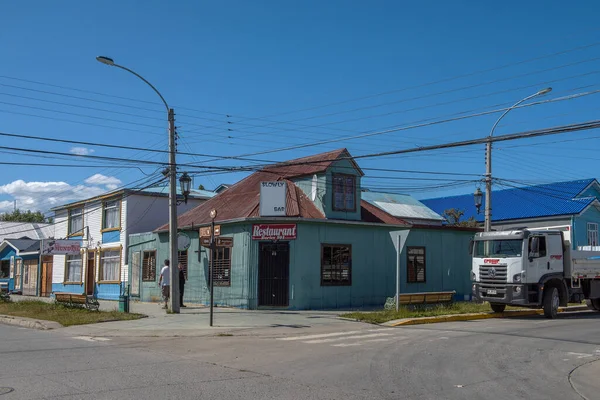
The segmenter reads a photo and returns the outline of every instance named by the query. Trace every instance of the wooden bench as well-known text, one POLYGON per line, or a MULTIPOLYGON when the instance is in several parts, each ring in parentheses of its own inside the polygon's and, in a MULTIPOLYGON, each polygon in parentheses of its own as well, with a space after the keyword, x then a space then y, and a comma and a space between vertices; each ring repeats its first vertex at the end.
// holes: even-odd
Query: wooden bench
POLYGON ((64 304, 70 307, 84 307, 90 310, 97 311, 99 308, 99 301, 92 296, 90 296, 83 294, 56 292, 54 294, 56 303, 64 304))
POLYGON ((450 291, 448 292, 430 292, 418 293, 400 294, 400 305, 406 305, 429 304, 436 304, 449 303, 453 302, 454 296, 457 293, 454 291, 450 291))

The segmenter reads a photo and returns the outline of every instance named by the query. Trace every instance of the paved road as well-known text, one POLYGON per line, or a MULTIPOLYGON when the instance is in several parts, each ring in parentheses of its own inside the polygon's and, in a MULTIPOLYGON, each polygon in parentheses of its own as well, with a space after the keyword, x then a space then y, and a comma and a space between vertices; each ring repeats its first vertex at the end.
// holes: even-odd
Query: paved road
POLYGON ((70 331, 36 331, 0 325, 0 399, 117 399, 130 398, 153 399, 413 399, 597 399, 598 384, 588 382, 600 372, 600 338, 600 313, 582 312, 552 320, 537 317, 505 320, 488 320, 395 328, 386 328, 354 323, 344 323, 286 330, 284 335, 279 329, 261 330, 260 336, 229 336, 170 338, 74 337, 70 331), (13 392, 2 395, 4 388, 14 388, 13 392))

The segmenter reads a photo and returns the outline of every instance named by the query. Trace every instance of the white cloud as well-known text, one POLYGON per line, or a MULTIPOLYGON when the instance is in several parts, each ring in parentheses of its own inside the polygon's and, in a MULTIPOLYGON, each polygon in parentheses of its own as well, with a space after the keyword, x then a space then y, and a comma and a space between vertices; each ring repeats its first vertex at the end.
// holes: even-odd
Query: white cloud
POLYGON ((85 180, 85 183, 92 185, 105 185, 108 189, 112 190, 119 186, 122 182, 118 178, 114 177, 107 176, 100 174, 95 174, 85 180))
MULTIPOLYGON (((0 194, 8 195, 17 200, 17 208, 24 210, 29 209, 33 211, 39 210, 44 212, 53 207, 75 201, 81 200, 100 195, 106 192, 106 189, 98 186, 75 185, 71 185, 65 182, 26 182, 22 180, 18 180, 8 184, 0 186, 0 194)), ((0 201, 0 212, 8 211, 12 211, 14 204, 12 200, 0 201)))
POLYGON ((95 150, 93 149, 88 148, 84 147, 72 147, 69 151, 70 153, 78 155, 88 155, 95 152, 95 150))

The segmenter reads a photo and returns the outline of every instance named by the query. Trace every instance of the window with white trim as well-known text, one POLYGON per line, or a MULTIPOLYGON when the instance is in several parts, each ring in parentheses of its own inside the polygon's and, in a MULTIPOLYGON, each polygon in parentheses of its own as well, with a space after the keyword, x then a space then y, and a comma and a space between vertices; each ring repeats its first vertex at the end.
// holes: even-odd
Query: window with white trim
POLYGON ((73 282, 78 283, 82 282, 82 257, 80 253, 75 255, 67 255, 66 259, 65 282, 73 282))
POLYGON ((120 200, 116 200, 112 201, 104 202, 103 215, 103 229, 107 230, 110 229, 116 229, 120 228, 120 200))
POLYGON ((334 174, 333 177, 333 211, 356 211, 356 177, 352 175, 334 174))
POLYGON ((598 246, 598 223, 594 223, 588 222, 587 225, 587 233, 588 245, 591 246, 598 246))
POLYGON ((113 250, 105 250, 101 251, 100 262, 99 281, 112 282, 120 282, 120 249, 115 249, 113 250))
POLYGON ((83 208, 76 208, 69 210, 69 232, 68 230, 69 235, 72 235, 83 232, 83 208))

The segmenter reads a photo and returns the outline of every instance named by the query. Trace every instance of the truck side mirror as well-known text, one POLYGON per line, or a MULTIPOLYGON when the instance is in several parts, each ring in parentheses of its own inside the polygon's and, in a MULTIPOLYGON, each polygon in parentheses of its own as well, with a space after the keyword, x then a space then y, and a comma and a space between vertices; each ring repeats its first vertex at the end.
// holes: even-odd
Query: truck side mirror
POLYGON ((474 242, 471 238, 469 245, 469 254, 472 255, 473 255, 474 243, 474 242))
POLYGON ((539 257, 539 238, 534 236, 530 239, 529 250, 529 261, 531 262, 535 258, 539 257))

